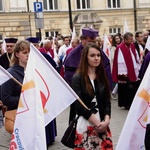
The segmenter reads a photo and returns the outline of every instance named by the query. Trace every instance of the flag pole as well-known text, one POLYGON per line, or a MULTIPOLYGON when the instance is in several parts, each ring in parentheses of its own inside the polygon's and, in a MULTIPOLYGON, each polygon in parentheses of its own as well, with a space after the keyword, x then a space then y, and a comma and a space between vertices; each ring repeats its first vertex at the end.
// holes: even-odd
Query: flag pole
POLYGON ((22 85, 18 80, 13 77, 12 78, 13 80, 22 87, 22 85))
POLYGON ((83 102, 80 98, 78 100, 82 106, 89 110, 89 109, 83 102))

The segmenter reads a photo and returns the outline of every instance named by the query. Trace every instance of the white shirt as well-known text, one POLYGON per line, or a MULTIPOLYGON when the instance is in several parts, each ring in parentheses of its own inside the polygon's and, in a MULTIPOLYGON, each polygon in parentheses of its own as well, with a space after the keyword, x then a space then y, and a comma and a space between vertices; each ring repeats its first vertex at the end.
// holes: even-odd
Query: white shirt
MULTIPOLYGON (((118 75, 124 75, 122 74, 127 75, 127 67, 125 62, 124 57, 120 49, 118 51, 118 75)), ((130 48, 130 51, 132 59, 135 72, 137 79, 138 77, 139 72, 141 65, 140 64, 139 57, 137 52, 136 50, 136 54, 137 62, 134 55, 131 50, 130 48)))

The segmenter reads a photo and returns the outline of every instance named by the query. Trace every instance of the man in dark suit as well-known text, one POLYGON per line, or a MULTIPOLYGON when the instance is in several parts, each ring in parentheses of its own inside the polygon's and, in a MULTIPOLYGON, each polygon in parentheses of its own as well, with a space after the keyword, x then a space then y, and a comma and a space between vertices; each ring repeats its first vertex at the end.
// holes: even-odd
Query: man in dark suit
POLYGON ((142 62, 143 59, 145 45, 142 43, 144 43, 143 38, 143 33, 140 31, 136 31, 135 35, 135 39, 136 41, 134 43, 136 49, 138 53, 139 57, 142 62))

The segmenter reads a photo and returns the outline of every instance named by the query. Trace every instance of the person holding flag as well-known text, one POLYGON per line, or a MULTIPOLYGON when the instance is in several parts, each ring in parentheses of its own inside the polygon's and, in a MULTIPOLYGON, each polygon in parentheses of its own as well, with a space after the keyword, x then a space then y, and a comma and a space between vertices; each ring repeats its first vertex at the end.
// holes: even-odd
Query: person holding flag
MULTIPOLYGON (((12 54, 14 50, 14 46, 18 39, 14 38, 5 38, 4 41, 6 44, 6 52, 1 56, 0 57, 0 64, 4 69, 8 69, 10 66, 10 62, 12 54)), ((0 87, 0 100, 1 98, 1 85, 0 87)))
POLYGON ((26 41, 22 40, 17 42, 14 48, 14 52, 13 52, 10 65, 12 66, 8 69, 8 71, 14 78, 20 82, 20 84, 16 83, 12 78, 5 82, 2 86, 2 92, 1 99, 4 105, 7 106, 7 110, 14 110, 18 108, 18 106, 21 90, 21 85, 23 82, 24 77, 24 73, 26 68, 27 63, 30 49, 30 44, 26 41))
MULTIPOLYGON (((7 81, 12 78, 17 82, 13 77, 12 75, 7 72, 7 70, 5 70, 0 64, 0 77, 1 81, 0 79, 0 85, 1 85, 7 81)), ((0 99, 0 128, 4 126, 4 123, 3 118, 4 114, 6 111, 6 106, 4 106, 1 100, 1 96, 0 99)))

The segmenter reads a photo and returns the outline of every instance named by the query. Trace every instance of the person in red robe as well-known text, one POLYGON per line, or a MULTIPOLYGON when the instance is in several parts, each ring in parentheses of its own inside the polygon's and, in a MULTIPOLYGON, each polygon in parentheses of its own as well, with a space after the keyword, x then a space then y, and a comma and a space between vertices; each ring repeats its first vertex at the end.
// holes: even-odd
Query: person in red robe
POLYGON ((38 49, 41 50, 39 51, 45 53, 49 55, 54 59, 54 50, 50 47, 52 47, 52 42, 49 40, 44 40, 43 43, 43 47, 38 49))
POLYGON ((124 34, 124 41, 120 44, 117 47, 115 52, 113 65, 112 72, 112 78, 113 82, 118 83, 118 106, 121 107, 125 107, 125 109, 129 109, 131 105, 138 87, 140 82, 139 81, 138 76, 140 68, 140 60, 137 52, 133 43, 133 34, 129 32, 128 32, 124 34))

